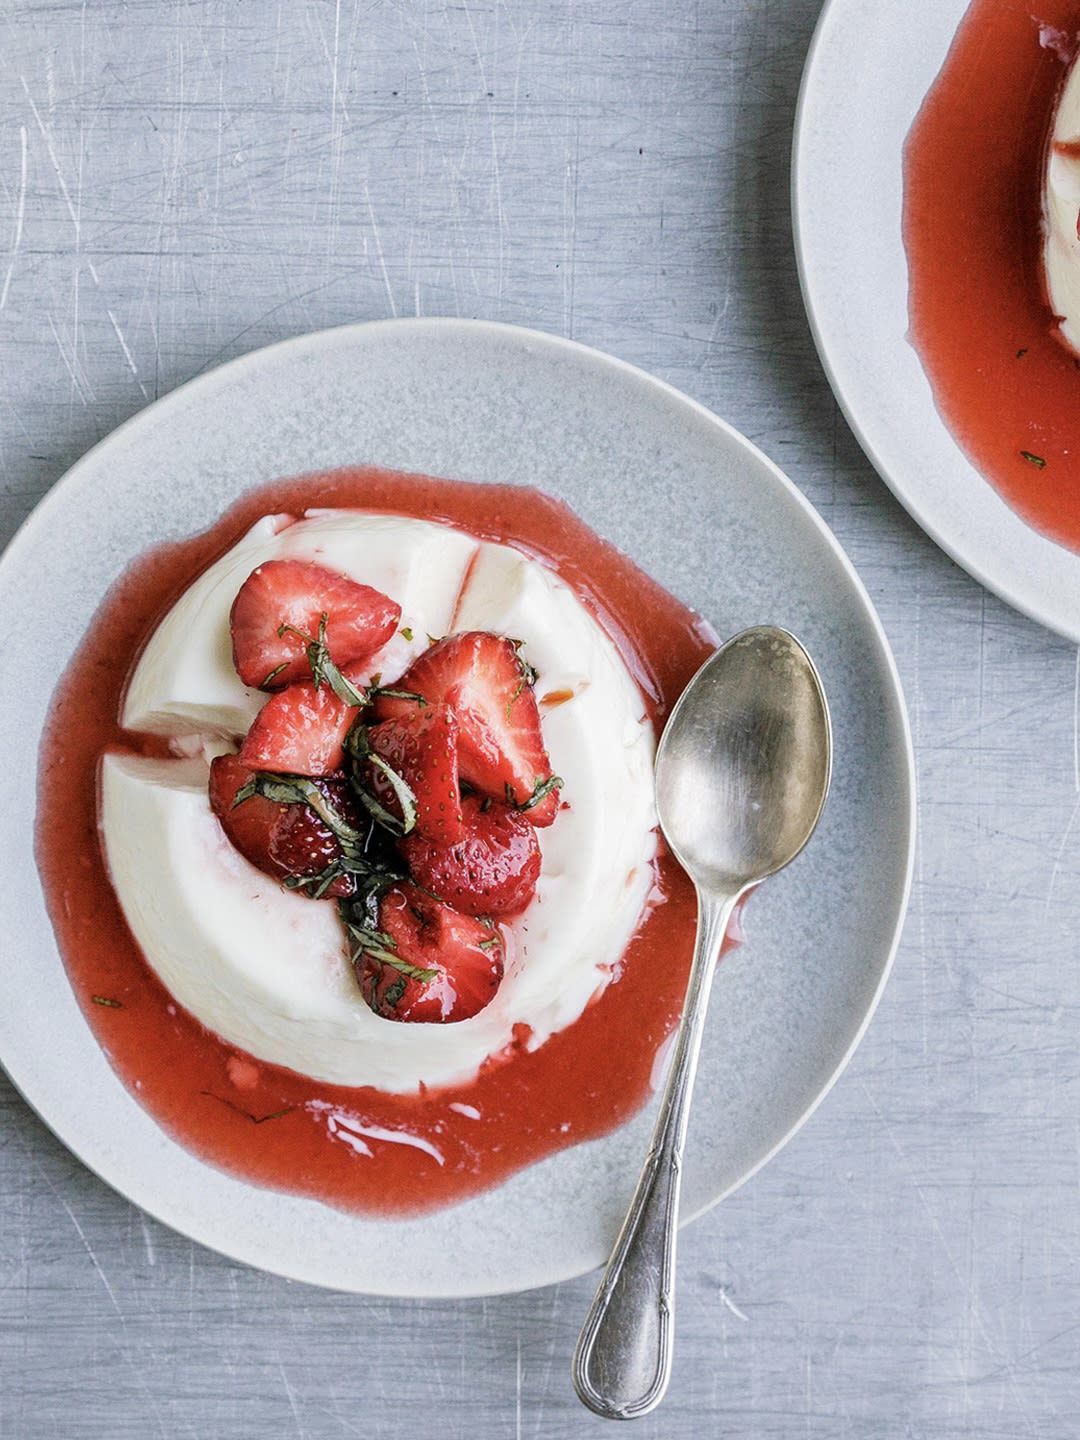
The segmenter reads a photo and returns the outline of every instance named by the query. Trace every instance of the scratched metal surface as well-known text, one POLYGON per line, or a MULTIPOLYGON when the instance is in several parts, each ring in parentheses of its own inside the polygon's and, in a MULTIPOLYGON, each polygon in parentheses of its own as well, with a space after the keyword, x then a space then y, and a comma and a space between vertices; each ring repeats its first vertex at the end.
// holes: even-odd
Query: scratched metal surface
MULTIPOLYGON (((0 5, 0 539, 10 533, 73 459, 127 416, 203 369, 273 340, 342 321, 419 313, 491 317, 567 334, 648 368, 726 416, 782 464, 838 534, 880 608, 909 696, 921 785, 921 838, 911 913, 891 987, 853 1065, 809 1124, 755 1180, 684 1234, 677 1359, 668 1401, 636 1427, 643 1437, 1069 1437, 1080 1413, 1079 1037, 1080 830, 1076 649, 1008 610, 942 556, 889 497, 837 416, 802 317, 789 237, 787 166, 796 87, 820 0, 529 0, 450 4, 424 0, 185 0, 4 0, 0 5)), ((592 1280, 491 1301, 392 1304, 323 1293, 234 1266, 145 1218, 73 1161, 0 1078, 0 1434, 4 1437, 443 1437, 588 1435, 604 1429, 573 1400, 566 1371, 592 1280)))

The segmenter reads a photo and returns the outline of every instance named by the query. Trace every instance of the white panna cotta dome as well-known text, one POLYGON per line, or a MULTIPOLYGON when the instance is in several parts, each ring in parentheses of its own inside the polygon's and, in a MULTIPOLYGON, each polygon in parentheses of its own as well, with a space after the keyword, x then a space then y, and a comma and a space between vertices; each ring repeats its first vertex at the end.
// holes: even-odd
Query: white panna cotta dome
POLYGON ((610 979, 650 899, 657 839, 652 782, 654 735, 640 694, 610 638, 570 588, 545 566, 510 547, 484 542, 448 526, 409 518, 344 511, 310 511, 302 518, 266 517, 192 584, 154 632, 131 678, 120 717, 125 729, 171 736, 177 759, 155 760, 128 753, 104 756, 100 778, 101 826, 110 874, 127 921, 146 959, 178 1002, 224 1039, 260 1059, 333 1083, 402 1092, 471 1081, 484 1061, 524 1034, 530 1049, 574 1021, 610 979), (281 557, 310 559, 384 591, 403 608, 399 632, 371 663, 385 685, 394 682, 434 637, 460 630, 488 629, 523 640, 523 656, 535 670, 544 739, 566 803, 552 826, 538 832, 543 864, 535 898, 524 914, 507 923, 507 974, 491 1004, 471 1019, 443 1025, 387 1021, 367 1008, 348 959, 336 906, 288 891, 248 863, 230 844, 208 804, 208 759, 240 739, 267 696, 242 684, 232 665, 228 614, 239 587, 258 564, 281 557))
POLYGON ((1043 266, 1048 302, 1058 321, 1058 334, 1080 356, 1080 63, 1074 63, 1061 92, 1051 131, 1047 154, 1043 194, 1044 201, 1043 266))

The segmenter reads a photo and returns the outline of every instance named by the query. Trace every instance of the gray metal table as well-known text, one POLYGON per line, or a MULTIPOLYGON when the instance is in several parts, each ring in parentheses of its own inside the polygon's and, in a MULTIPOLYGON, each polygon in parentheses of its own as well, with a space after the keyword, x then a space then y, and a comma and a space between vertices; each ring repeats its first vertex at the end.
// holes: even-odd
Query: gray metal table
MULTIPOLYGON (((877 603, 907 687, 919 767, 921 836, 912 906, 893 981, 853 1064, 807 1126, 753 1182, 684 1233, 677 1362, 668 1401, 637 1427, 643 1437, 1071 1437, 1080 1411, 1078 1036, 1080 865, 1076 648, 1007 609, 947 560, 892 501, 839 418, 810 341, 796 282, 789 228, 788 161, 796 88, 820 0, 667 0, 434 4, 396 0, 163 0, 159 3, 4 1, 0 17, 0 532, 4 540, 73 460, 128 415, 208 367, 270 341, 343 321, 420 313, 489 317, 564 333, 647 368, 724 415, 783 466, 836 532, 877 603)), ((291 1436, 563 1437, 601 1432, 569 1389, 568 1359, 594 1280, 488 1301, 397 1303, 328 1294, 243 1269, 149 1221, 78 1164, 0 1079, 0 1435, 6 1437, 291 1436)))

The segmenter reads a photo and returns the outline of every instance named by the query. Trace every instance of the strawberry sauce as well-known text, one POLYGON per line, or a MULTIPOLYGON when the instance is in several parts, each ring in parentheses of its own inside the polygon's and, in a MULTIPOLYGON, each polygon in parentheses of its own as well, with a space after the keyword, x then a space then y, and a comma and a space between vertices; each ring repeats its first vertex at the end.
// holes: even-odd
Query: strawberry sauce
POLYGON ((112 588, 57 689, 41 750, 36 855, 58 944, 82 1010, 119 1077, 167 1133, 193 1153, 246 1181, 311 1197, 348 1211, 389 1216, 429 1211, 488 1188, 556 1150, 615 1129, 647 1100, 655 1054, 674 1027, 684 992, 694 933, 693 887, 666 853, 658 860, 654 902, 644 916, 612 982, 575 1023, 532 1053, 515 1044, 467 1085, 407 1096, 329 1085, 253 1058, 215 1036, 171 999, 131 938, 107 876, 97 825, 96 775, 99 758, 108 748, 165 754, 162 740, 126 734, 116 724, 124 684, 143 643, 195 576, 227 550, 263 514, 328 506, 441 519, 487 539, 513 544, 555 568, 606 627, 638 682, 656 727, 714 644, 704 623, 586 526, 567 507, 531 489, 468 484, 364 469, 274 483, 244 497, 208 533, 157 549, 137 561, 112 588))
POLYGON ((1077 44, 1080 5, 1074 0, 973 0, 907 139, 904 156, 903 236, 908 260, 910 336, 932 386, 938 411, 971 461, 1025 522, 1060 544, 1080 551, 1080 362, 1054 335, 1055 319, 1046 301, 1041 258, 1042 188, 1046 149, 1058 94, 1077 44))

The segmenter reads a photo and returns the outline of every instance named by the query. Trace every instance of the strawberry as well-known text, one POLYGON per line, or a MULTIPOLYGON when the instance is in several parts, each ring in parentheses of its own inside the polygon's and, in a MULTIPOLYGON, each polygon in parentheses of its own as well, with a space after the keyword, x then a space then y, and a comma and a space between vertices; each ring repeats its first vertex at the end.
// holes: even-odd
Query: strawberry
POLYGON ((308 659, 309 646, 321 640, 325 651, 336 666, 369 661, 393 634, 400 620, 400 606, 377 590, 310 561, 295 559, 267 560, 248 576, 233 602, 230 618, 234 665, 245 685, 277 690, 295 681, 312 678, 313 662, 308 659))
MULTIPOLYGON (((373 726, 367 732, 367 749, 406 782, 415 799, 414 832, 441 846, 453 845, 464 838, 458 770, 458 725, 452 713, 444 706, 428 706, 373 726)), ((358 781, 394 818, 404 819, 401 802, 383 768, 369 759, 359 766, 358 781)))
POLYGON ((491 1000, 501 980, 505 962, 505 943, 498 927, 461 914, 406 882, 386 891, 379 904, 379 932, 350 925, 347 930, 354 945, 353 963, 364 998, 375 1013, 389 1019, 416 1022, 447 1022, 463 1020, 477 1013, 491 1000))
MULTIPOLYGON (((341 841, 331 828, 308 804, 301 802, 281 803, 256 792, 236 804, 237 794, 253 780, 253 774, 236 755, 218 756, 210 765, 209 802, 229 841, 252 865, 276 879, 294 882, 292 888, 317 897, 348 897, 357 887, 352 873, 345 872, 326 874, 344 855, 341 841), (314 881, 325 876, 328 881, 323 889, 319 884, 301 885, 294 883, 300 880, 314 881)), ((359 819, 344 779, 340 776, 311 782, 323 799, 349 828, 355 829, 359 819)))
MULTIPOLYGON (((448 705, 459 725, 458 754, 460 780, 492 799, 511 802, 523 810, 533 826, 551 825, 559 807, 558 778, 553 776, 541 732, 539 713, 532 685, 533 676, 513 641, 490 632, 471 631, 444 637, 418 658, 393 689, 417 695, 429 705, 448 705)), ((405 696, 384 694, 377 697, 375 714, 381 719, 398 718, 418 708, 418 702, 405 696)))
POLYGON ((465 915, 504 917, 520 914, 533 898, 541 867, 541 855, 535 829, 519 811, 472 794, 462 798, 463 840, 449 846, 438 845, 416 831, 399 841, 398 849, 417 885, 431 891, 465 915))
POLYGON ((271 695, 253 722, 239 752, 240 762, 249 769, 317 776, 340 770, 344 762, 344 738, 358 711, 345 703, 327 684, 315 687, 309 682, 299 681, 271 695))

